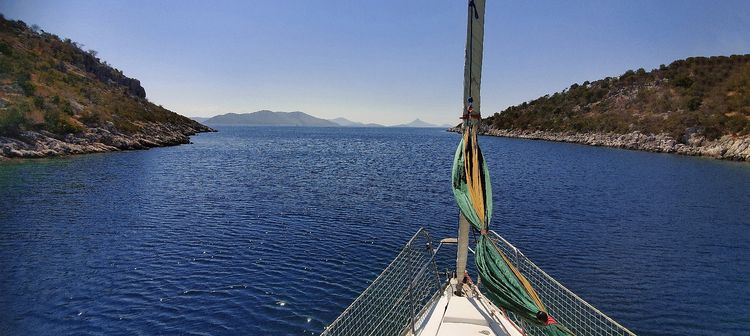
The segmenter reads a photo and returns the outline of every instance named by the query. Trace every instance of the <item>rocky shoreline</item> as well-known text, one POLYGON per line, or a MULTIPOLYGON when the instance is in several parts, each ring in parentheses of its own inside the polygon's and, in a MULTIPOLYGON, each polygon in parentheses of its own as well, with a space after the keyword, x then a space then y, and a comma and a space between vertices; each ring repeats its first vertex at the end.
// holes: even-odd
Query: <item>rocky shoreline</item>
POLYGON ((171 146, 190 143, 190 136, 203 132, 211 132, 215 130, 196 122, 183 124, 146 122, 136 123, 139 129, 137 133, 127 134, 119 131, 110 124, 100 127, 89 128, 80 133, 61 136, 45 131, 22 131, 14 137, 0 136, 0 159, 17 158, 39 158, 81 154, 152 148, 157 147, 171 146))
MULTIPOLYGON (((484 128, 479 133, 483 135, 574 143, 595 146, 602 146, 626 149, 665 153, 671 153, 694 156, 703 156, 718 159, 750 162, 750 136, 735 136, 727 135, 715 140, 709 140, 699 134, 692 134, 681 142, 667 134, 646 134, 639 132, 633 132, 625 134, 601 133, 574 133, 539 131, 508 130, 488 128, 484 128)), ((459 133, 459 128, 455 127, 448 130, 459 133)))

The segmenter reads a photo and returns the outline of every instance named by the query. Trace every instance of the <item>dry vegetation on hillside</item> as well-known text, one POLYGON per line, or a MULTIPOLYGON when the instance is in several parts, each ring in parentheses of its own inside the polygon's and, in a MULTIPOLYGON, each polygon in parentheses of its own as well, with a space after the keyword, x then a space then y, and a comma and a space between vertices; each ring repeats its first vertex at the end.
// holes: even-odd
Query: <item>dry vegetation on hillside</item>
POLYGON ((35 26, 28 27, 24 22, 7 20, 0 16, 0 135, 13 137, 24 131, 45 131, 58 136, 81 132, 90 127, 102 127, 126 134, 138 132, 144 122, 159 122, 177 125, 186 125, 197 128, 202 126, 189 119, 149 102, 139 81, 127 77, 120 71, 100 60, 94 50, 85 51, 82 45, 41 30, 35 26))
POLYGON ((750 135, 750 55, 735 55, 727 57, 697 57, 679 60, 648 72, 643 69, 628 71, 621 76, 571 85, 568 89, 508 108, 485 119, 493 129, 582 133, 593 132, 602 132, 623 134, 638 131, 651 134, 666 133, 679 140, 686 139, 693 134, 700 134, 709 139, 716 139, 724 135, 750 135))

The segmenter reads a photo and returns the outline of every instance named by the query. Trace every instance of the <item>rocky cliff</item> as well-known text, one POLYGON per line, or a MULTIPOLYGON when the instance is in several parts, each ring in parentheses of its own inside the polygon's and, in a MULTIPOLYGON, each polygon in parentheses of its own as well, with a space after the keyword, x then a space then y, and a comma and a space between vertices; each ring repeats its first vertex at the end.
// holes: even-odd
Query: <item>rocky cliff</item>
MULTIPOLYGON (((725 135, 717 139, 708 139, 703 135, 694 133, 689 135, 684 139, 677 140, 667 133, 651 134, 645 134, 638 131, 623 134, 594 132, 586 133, 539 131, 504 130, 485 127, 479 133, 483 135, 540 140, 574 143, 595 146, 602 146, 634 150, 638 150, 663 153, 671 153, 695 156, 702 156, 720 159, 750 162, 750 136, 743 136, 725 135)), ((451 131, 460 132, 460 128, 452 128, 451 131)))
POLYGON ((193 125, 178 123, 139 122, 137 125, 139 129, 136 133, 124 133, 111 125, 87 128, 83 132, 69 133, 63 136, 45 131, 21 131, 13 137, 0 136, 0 155, 9 158, 36 158, 67 155, 138 149, 143 149, 191 143, 189 136, 208 130, 193 125))

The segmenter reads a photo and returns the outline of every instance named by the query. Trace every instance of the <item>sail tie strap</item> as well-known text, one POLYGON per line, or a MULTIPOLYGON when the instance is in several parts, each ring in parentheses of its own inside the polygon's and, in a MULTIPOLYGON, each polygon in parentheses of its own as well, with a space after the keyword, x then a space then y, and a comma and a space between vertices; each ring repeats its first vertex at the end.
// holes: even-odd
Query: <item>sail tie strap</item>
POLYGON ((474 16, 475 19, 479 19, 478 10, 477 12, 476 6, 474 0, 470 0, 469 3, 469 7, 473 8, 474 16))

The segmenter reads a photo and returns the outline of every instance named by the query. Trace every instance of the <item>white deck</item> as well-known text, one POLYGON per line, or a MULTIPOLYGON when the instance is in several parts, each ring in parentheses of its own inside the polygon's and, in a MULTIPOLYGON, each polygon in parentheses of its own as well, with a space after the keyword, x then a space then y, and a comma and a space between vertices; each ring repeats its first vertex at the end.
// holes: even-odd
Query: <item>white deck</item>
POLYGON ((455 280, 445 290, 435 304, 421 317, 416 332, 417 336, 448 336, 479 335, 512 336, 524 336, 517 326, 504 315, 503 311, 497 308, 472 285, 464 285, 465 295, 461 297, 454 295, 455 287, 455 280))

